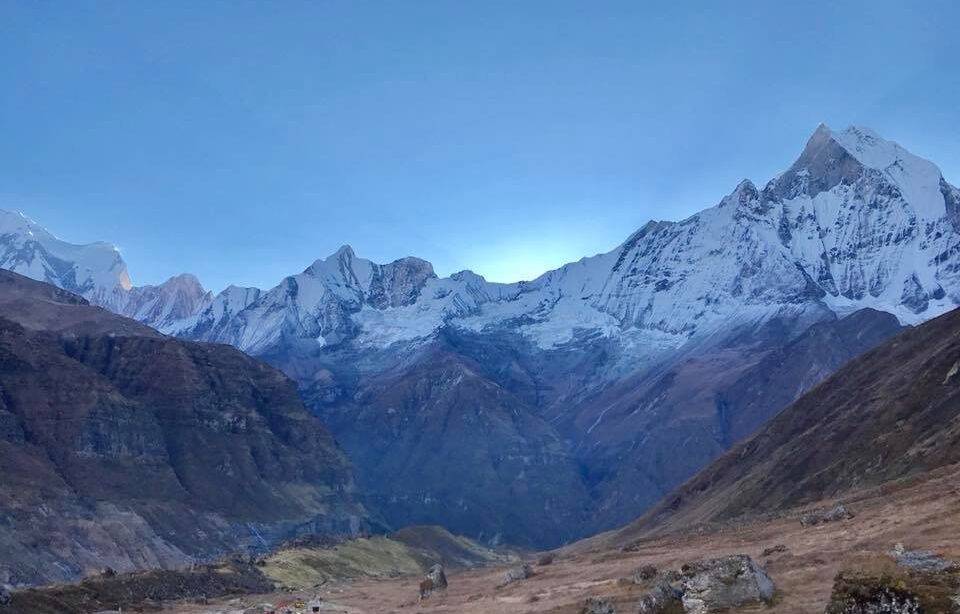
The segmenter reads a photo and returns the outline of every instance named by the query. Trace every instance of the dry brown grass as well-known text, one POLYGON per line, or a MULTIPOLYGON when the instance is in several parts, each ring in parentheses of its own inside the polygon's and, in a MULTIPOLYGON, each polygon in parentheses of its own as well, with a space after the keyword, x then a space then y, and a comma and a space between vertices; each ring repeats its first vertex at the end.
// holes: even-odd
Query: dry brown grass
MULTIPOLYGON (((535 568, 535 576, 497 590, 504 568, 494 567, 449 574, 450 588, 418 604, 416 598, 420 576, 408 576, 391 579, 362 579, 329 587, 320 593, 334 612, 372 613, 439 612, 464 614, 521 613, 576 614, 587 597, 597 595, 610 598, 626 612, 644 589, 621 580, 646 563, 662 569, 676 568, 686 561, 735 553, 747 553, 765 567, 777 585, 778 595, 775 605, 746 608, 739 611, 802 614, 824 611, 836 575, 841 569, 874 566, 878 556, 900 541, 910 548, 931 550, 960 559, 960 468, 952 466, 931 473, 925 480, 856 493, 845 499, 857 516, 851 520, 804 528, 795 517, 767 520, 719 531, 680 533, 638 541, 633 552, 622 552, 609 542, 609 534, 559 551, 552 565, 535 568), (776 544, 785 544, 787 550, 763 557, 761 551, 776 544)), ((191 614, 234 611, 222 604, 217 606, 182 606, 174 611, 191 614)))

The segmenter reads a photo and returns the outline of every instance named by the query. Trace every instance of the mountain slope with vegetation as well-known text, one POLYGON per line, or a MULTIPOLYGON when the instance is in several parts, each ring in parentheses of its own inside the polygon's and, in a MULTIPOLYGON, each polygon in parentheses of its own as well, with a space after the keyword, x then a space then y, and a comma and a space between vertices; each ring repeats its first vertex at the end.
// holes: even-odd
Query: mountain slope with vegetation
POLYGON ((0 271, 0 464, 3 468, 0 496, 0 583, 27 584, 74 579, 109 566, 118 570, 181 566, 241 549, 261 550, 301 533, 354 534, 366 524, 366 512, 355 500, 350 464, 320 422, 303 407, 293 383, 280 372, 228 346, 183 341, 157 334, 153 329, 88 304, 78 296, 6 271, 0 271))
POLYGON ((897 479, 923 475, 933 469, 960 462, 960 310, 955 310, 917 327, 905 331, 850 362, 777 415, 752 436, 697 474, 625 531, 636 534, 651 530, 667 530, 710 522, 727 521, 739 517, 777 512, 796 506, 897 479))

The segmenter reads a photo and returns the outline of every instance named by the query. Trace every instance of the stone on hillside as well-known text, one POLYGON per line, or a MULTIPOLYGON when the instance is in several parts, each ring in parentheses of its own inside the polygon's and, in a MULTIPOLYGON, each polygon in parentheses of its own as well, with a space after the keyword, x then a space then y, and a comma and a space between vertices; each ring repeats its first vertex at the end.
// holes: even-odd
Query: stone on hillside
POLYGON ((446 589, 448 585, 442 564, 435 564, 430 569, 423 580, 419 584, 419 598, 422 600, 430 596, 434 591, 446 589))
POLYGON ((782 544, 779 544, 766 548, 762 551, 761 556, 769 556, 773 554, 786 552, 788 549, 786 545, 782 544))
POLYGON ((640 599, 637 605, 637 612, 640 614, 679 614, 685 611, 681 600, 683 592, 666 582, 660 582, 654 588, 643 595, 640 599))
POLYGON ((652 580, 658 575, 658 571, 655 566, 648 564, 642 566, 634 571, 632 577, 634 584, 640 584, 652 580))
POLYGON ((817 510, 809 512, 800 517, 801 526, 812 526, 854 518, 854 514, 849 511, 843 504, 838 504, 832 508, 824 510, 817 510))
POLYGON ((936 573, 951 570, 955 570, 959 567, 956 562, 948 560, 936 554, 929 551, 914 551, 906 550, 903 545, 898 543, 890 553, 898 565, 915 571, 936 573))
POLYGON ((602 597, 590 597, 585 602, 580 611, 581 614, 616 614, 616 610, 610 600, 602 597))
POLYGON ((764 570, 753 562, 748 555, 733 555, 715 559, 701 561, 683 566, 682 571, 683 596, 682 601, 686 611, 695 614, 703 614, 721 609, 738 607, 746 604, 771 601, 774 593, 774 584, 764 570))
POLYGON ((863 576, 842 572, 836 576, 831 596, 825 612, 831 614, 920 614, 924 611, 918 595, 907 588, 903 580, 885 576, 863 576))
POLYGON ((504 574, 503 579, 500 586, 504 586, 527 579, 533 575, 532 567, 528 564, 524 564, 519 566, 508 569, 504 574))
POLYGON ((0 585, 0 607, 6 606, 10 604, 12 600, 12 592, 10 587, 5 585, 0 585))
POLYGON ((555 555, 552 553, 544 553, 538 558, 537 562, 538 566, 548 566, 552 564, 555 559, 555 555))
POLYGON ((432 580, 436 589, 445 589, 448 585, 443 566, 439 563, 433 565, 428 572, 426 577, 432 580))
POLYGON ((870 614, 879 613, 902 614, 941 613, 960 613, 960 574, 955 567, 944 567, 940 564, 927 565, 928 557, 920 557, 926 570, 902 565, 893 566, 885 565, 845 570, 837 573, 826 614, 870 614))

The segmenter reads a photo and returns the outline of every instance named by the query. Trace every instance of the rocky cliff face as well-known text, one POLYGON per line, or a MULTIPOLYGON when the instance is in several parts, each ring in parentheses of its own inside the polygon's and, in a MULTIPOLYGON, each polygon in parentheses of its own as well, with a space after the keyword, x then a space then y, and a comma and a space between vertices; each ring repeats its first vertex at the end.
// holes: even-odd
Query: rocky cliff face
POLYGON ((581 403, 568 432, 578 441, 578 455, 583 465, 591 469, 589 478, 600 506, 587 533, 596 532, 628 523, 678 485, 737 442, 741 441, 782 409, 850 359, 896 334, 902 328, 892 315, 864 309, 841 319, 828 319, 814 324, 795 337, 784 333, 795 328, 794 322, 776 320, 743 336, 724 337, 724 343, 700 346, 674 361, 623 380, 581 403))
POLYGON ((238 550, 266 548, 298 533, 356 533, 366 521, 364 509, 353 500, 354 487, 349 464, 326 430, 303 406, 292 382, 279 372, 227 346, 179 341, 93 306, 77 296, 5 271, 0 272, 0 461, 4 475, 0 489, 0 582, 17 584, 67 580, 109 566, 119 570, 180 565, 238 550))

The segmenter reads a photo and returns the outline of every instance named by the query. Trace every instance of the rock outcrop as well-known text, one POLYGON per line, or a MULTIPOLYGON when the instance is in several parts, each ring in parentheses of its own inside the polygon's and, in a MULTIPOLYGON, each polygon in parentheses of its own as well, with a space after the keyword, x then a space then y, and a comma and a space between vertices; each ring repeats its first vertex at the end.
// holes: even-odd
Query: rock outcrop
POLYGON ((774 584, 764 570, 753 562, 748 555, 733 555, 720 558, 702 561, 686 565, 682 569, 682 602, 686 611, 691 614, 702 614, 739 607, 749 604, 770 602, 774 594, 774 584))
POLYGON ((863 567, 843 570, 836 576, 829 603, 826 609, 826 614, 916 614, 933 613, 952 614, 960 612, 960 569, 951 562, 929 552, 904 550, 901 546, 890 553, 890 559, 866 560, 863 567))
POLYGON ((590 597, 585 602, 579 613, 582 614, 616 614, 617 610, 616 609, 609 599, 598 597, 590 597))
POLYGON ((503 577, 499 586, 502 587, 530 578, 533 574, 533 569, 528 563, 511 568, 504 572, 503 577))
POLYGON ((661 581, 641 596, 637 604, 637 610, 638 614, 681 614, 684 610, 682 599, 683 595, 683 591, 667 582, 661 581))
POLYGON ((951 571, 960 572, 960 563, 948 559, 935 553, 928 551, 907 550, 902 544, 897 544, 889 554, 898 565, 912 571, 927 573, 937 573, 951 571))
POLYGON ((448 585, 446 576, 442 565, 438 563, 433 565, 426 574, 424 579, 420 582, 419 591, 419 599, 422 600, 430 596, 434 591, 446 589, 448 585))

